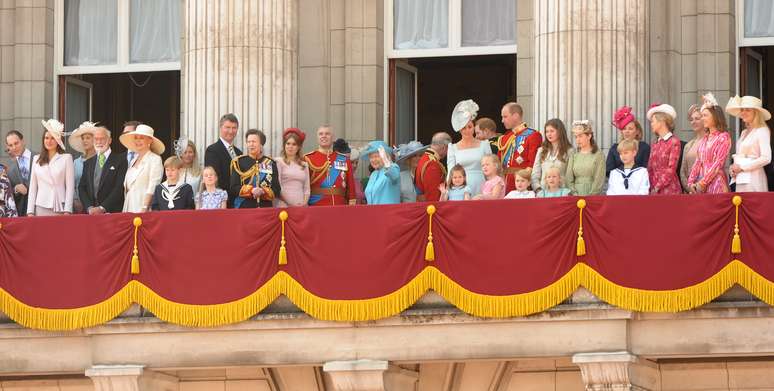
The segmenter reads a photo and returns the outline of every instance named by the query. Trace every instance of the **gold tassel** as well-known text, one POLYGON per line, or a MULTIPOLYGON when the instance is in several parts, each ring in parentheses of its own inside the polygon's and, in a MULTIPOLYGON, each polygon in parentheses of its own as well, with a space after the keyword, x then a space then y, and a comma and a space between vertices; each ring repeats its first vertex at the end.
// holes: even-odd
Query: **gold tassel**
POLYGON ((278 261, 279 265, 287 265, 287 251, 285 245, 286 245, 285 234, 285 223, 288 218, 288 213, 284 210, 279 213, 279 218, 281 222, 281 245, 279 251, 279 259, 278 261))
POLYGON ((739 209, 742 202, 741 196, 737 195, 733 197, 732 202, 735 207, 735 220, 734 233, 732 241, 732 248, 731 250, 732 254, 739 254, 742 252, 741 245, 741 239, 739 233, 739 209))
POLYGON ((136 217, 133 219, 134 231, 134 241, 133 254, 131 260, 131 274, 136 275, 140 274, 140 270, 139 261, 137 241, 138 229, 142 224, 142 220, 140 217, 136 217))
POLYGON ((576 250, 577 256, 582 256, 586 255, 586 251, 585 242, 584 238, 580 235, 577 240, 577 246, 576 250))
POLYGON ((140 273, 139 264, 139 258, 137 254, 132 255, 131 264, 131 274, 132 274, 136 275, 140 273))
MULTIPOLYGON (((432 241, 429 241, 426 246, 425 259, 425 260, 430 261, 435 261, 434 245, 432 241)), ((432 238, 429 239, 432 240, 432 238)))
POLYGON ((429 205, 426 210, 429 217, 428 236, 428 242, 426 246, 425 259, 426 261, 431 262, 435 260, 435 254, 433 241, 432 228, 432 220, 433 216, 436 211, 436 207, 433 205, 429 205))
POLYGON ((576 252, 576 256, 582 256, 586 255, 586 246, 585 241, 583 237, 583 210, 586 206, 586 202, 583 198, 577 201, 577 206, 579 209, 579 228, 577 241, 576 252))

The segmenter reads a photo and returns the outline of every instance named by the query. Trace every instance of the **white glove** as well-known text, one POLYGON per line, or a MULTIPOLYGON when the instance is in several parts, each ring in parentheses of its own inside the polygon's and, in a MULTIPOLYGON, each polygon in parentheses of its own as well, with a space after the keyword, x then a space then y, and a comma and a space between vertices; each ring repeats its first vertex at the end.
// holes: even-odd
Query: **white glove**
POLYGON ((390 158, 387 154, 384 148, 380 147, 378 150, 379 155, 383 163, 384 168, 390 168, 392 164, 392 162, 390 158))

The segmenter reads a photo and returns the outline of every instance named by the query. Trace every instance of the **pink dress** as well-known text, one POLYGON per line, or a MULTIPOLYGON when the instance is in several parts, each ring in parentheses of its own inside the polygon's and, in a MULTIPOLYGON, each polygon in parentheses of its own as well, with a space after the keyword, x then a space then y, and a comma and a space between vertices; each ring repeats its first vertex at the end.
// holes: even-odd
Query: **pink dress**
POLYGON ((699 142, 697 150, 697 158, 690 175, 688 182, 690 186, 697 183, 702 185, 707 193, 711 194, 729 192, 727 175, 724 170, 724 166, 729 154, 731 145, 731 139, 729 133, 717 131, 704 136, 699 142))
POLYGON ((275 206, 280 207, 286 207, 307 206, 307 201, 310 195, 310 182, 309 169, 307 165, 302 167, 297 163, 292 161, 288 164, 280 157, 275 160, 277 166, 281 190, 279 199, 275 199, 275 206))
POLYGON ((679 178, 677 174, 677 168, 681 150, 681 144, 679 139, 670 132, 667 135, 658 139, 651 147, 650 156, 648 162, 648 168, 649 180, 651 188, 651 194, 682 194, 682 189, 679 178))
POLYGON ((505 183, 502 177, 496 176, 491 179, 487 180, 482 184, 481 189, 481 195, 483 199, 502 199, 505 194, 505 183), (499 193, 493 193, 496 185, 501 185, 499 193))

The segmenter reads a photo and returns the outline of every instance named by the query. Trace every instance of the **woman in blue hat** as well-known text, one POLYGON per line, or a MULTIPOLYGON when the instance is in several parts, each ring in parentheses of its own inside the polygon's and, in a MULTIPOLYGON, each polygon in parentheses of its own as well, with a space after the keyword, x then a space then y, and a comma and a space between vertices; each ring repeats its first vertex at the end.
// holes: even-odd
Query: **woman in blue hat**
POLYGON ((393 163, 390 157, 392 150, 384 141, 379 140, 370 142, 361 155, 362 159, 368 159, 373 170, 368 181, 365 191, 366 200, 368 204, 372 205, 389 204, 399 204, 401 195, 400 192, 400 170, 397 164, 393 163))

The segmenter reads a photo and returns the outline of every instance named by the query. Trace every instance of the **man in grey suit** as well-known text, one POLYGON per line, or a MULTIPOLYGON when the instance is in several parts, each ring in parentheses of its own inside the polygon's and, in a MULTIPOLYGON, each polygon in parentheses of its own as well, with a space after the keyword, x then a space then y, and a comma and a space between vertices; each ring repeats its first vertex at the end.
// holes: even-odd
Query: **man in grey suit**
POLYGON ((27 149, 23 135, 18 130, 11 130, 6 135, 6 148, 13 161, 9 164, 8 177, 14 189, 14 196, 19 216, 26 216, 28 192, 32 163, 32 157, 36 154, 27 149))

